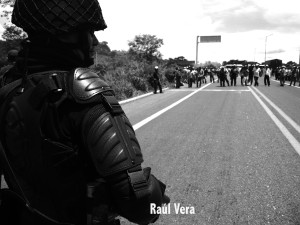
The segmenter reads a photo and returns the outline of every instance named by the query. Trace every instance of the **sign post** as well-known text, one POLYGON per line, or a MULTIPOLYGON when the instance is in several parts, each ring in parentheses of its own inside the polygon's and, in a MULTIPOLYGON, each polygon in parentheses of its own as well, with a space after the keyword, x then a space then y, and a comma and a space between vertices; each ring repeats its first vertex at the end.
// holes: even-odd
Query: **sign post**
POLYGON ((221 42, 221 36, 219 35, 215 36, 198 36, 196 38, 196 59, 195 63, 197 66, 198 62, 198 44, 201 43, 208 43, 217 42, 221 42), (200 41, 199 42, 199 37, 200 37, 200 41))

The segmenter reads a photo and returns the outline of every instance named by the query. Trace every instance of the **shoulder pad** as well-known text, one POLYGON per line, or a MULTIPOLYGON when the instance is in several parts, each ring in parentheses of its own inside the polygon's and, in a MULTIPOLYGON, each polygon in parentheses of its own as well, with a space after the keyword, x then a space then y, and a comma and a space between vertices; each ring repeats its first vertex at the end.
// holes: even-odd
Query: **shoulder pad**
POLYGON ((74 72, 72 81, 70 89, 71 93, 76 102, 85 102, 87 101, 96 95, 105 91, 109 91, 114 92, 111 88, 99 75, 87 68, 76 68, 74 72))

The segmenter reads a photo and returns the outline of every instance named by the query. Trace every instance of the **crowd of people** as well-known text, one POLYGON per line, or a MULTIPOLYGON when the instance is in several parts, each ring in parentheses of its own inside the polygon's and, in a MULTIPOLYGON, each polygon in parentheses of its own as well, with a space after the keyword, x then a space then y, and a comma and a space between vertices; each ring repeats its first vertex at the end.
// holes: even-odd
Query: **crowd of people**
POLYGON ((289 86, 294 85, 295 87, 297 82, 300 87, 300 66, 295 66, 289 67, 283 66, 272 68, 268 66, 253 64, 255 65, 247 65, 239 66, 235 65, 229 66, 222 66, 218 69, 205 67, 196 67, 198 68, 190 67, 184 68, 182 69, 176 68, 175 75, 175 87, 178 88, 183 85, 182 82, 187 83, 190 89, 194 83, 198 89, 203 83, 207 83, 207 77, 211 83, 218 82, 221 87, 230 86, 237 86, 237 78, 240 77, 241 86, 259 86, 259 81, 262 77, 264 86, 270 86, 270 80, 273 76, 275 80, 279 80, 282 87, 289 81, 289 86), (215 76, 218 78, 215 80, 215 76))

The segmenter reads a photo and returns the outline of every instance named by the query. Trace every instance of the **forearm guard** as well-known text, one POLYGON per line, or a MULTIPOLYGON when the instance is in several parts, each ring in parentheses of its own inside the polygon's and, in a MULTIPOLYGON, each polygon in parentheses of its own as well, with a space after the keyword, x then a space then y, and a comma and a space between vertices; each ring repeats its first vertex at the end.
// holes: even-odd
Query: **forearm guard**
POLYGON ((82 124, 82 134, 85 145, 99 175, 106 179, 111 190, 111 196, 113 204, 119 214, 133 222, 146 224, 155 221, 158 216, 150 214, 150 203, 154 203, 158 206, 165 202, 164 197, 165 185, 153 176, 150 172, 150 168, 142 169, 141 165, 143 159, 139 143, 136 138, 135 133, 128 119, 121 108, 112 92, 97 85, 104 85, 98 79, 91 74, 86 74, 77 77, 78 79, 74 81, 74 88, 81 90, 80 95, 76 95, 79 91, 73 92, 77 100, 92 103, 94 105, 86 114, 82 124), (83 92, 81 86, 87 85, 83 92), (93 85, 87 79, 93 80, 93 85))
POLYGON ((159 215, 150 215, 150 203, 154 203, 160 207, 164 201, 165 185, 153 176, 150 172, 150 168, 142 169, 140 165, 142 161, 142 156, 140 148, 132 127, 126 116, 123 113, 116 122, 110 113, 103 111, 105 108, 98 105, 88 113, 88 118, 83 126, 90 127, 86 133, 87 143, 88 148, 95 166, 99 174, 107 179, 111 189, 111 195, 113 203, 118 213, 129 220, 136 223, 148 223, 156 219, 159 215), (96 120, 92 119, 98 116, 96 120))

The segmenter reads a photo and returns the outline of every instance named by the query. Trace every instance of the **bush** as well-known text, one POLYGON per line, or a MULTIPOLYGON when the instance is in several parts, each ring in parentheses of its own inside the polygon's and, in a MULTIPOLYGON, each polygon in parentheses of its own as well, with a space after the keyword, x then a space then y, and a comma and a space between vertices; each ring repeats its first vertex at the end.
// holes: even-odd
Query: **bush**
POLYGON ((133 88, 134 86, 136 90, 138 90, 146 92, 148 88, 147 87, 146 80, 137 76, 134 76, 130 78, 131 84, 132 82, 133 88))
POLYGON ((176 70, 173 69, 166 69, 165 74, 165 76, 168 82, 173 83, 175 79, 174 71, 176 70))
POLYGON ((93 68, 98 74, 103 75, 107 83, 114 89, 117 99, 121 100, 145 93, 153 90, 152 82, 153 78, 153 74, 155 66, 158 66, 161 79, 161 84, 164 86, 169 86, 168 83, 174 80, 172 77, 174 69, 170 68, 166 68, 162 62, 151 62, 144 60, 138 60, 126 52, 113 51, 113 54, 107 55, 100 55, 97 58, 97 64, 93 68))

